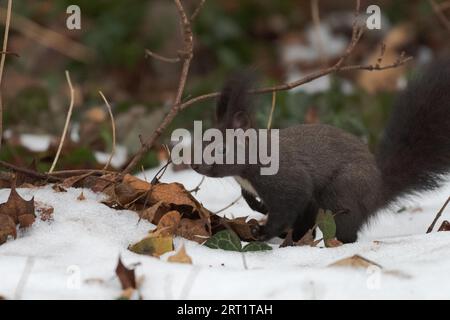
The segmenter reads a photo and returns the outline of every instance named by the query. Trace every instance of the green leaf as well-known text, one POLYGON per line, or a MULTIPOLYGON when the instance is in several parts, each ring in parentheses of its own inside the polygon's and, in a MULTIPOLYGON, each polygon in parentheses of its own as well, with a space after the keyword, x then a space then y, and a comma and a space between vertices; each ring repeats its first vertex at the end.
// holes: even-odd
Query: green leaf
POLYGON ((329 210, 325 211, 323 209, 319 209, 319 212, 316 219, 316 222, 321 231, 322 231, 323 235, 324 242, 327 243, 327 241, 336 237, 336 224, 335 222, 333 213, 329 210))
POLYGON ((231 251, 241 251, 242 249, 241 241, 240 240, 236 233, 230 230, 222 230, 214 235, 206 241, 205 245, 210 248, 215 249, 221 249, 231 251))
POLYGON ((272 250, 272 247, 269 245, 263 242, 254 241, 247 244, 242 250, 243 252, 247 252, 262 251, 272 250))

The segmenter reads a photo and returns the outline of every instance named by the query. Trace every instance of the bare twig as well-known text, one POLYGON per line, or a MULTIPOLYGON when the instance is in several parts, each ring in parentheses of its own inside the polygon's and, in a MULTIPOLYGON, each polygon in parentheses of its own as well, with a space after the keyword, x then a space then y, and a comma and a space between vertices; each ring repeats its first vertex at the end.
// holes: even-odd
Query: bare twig
POLYGON ((8 0, 7 11, 5 25, 4 36, 3 41, 2 52, 0 60, 0 146, 1 148, 3 133, 3 109, 2 96, 1 91, 2 93, 1 87, 3 76, 3 72, 7 50, 7 45, 11 18, 12 4, 12 0, 8 0))
POLYGON ((116 147, 116 131, 114 118, 111 107, 109 103, 106 98, 102 92, 103 91, 99 91, 99 93, 104 101, 109 113, 111 121, 112 129, 112 148, 111 153, 108 160, 103 169, 106 170, 107 170, 110 165, 112 159, 114 155, 116 147))
MULTIPOLYGON (((119 178, 128 173, 134 168, 148 151, 179 112, 198 102, 219 97, 221 92, 215 92, 201 95, 181 102, 181 98, 192 58, 193 43, 191 27, 184 10, 178 0, 174 0, 180 13, 182 30, 184 37, 184 50, 180 51, 183 62, 183 66, 175 100, 173 105, 169 112, 165 117, 160 125, 143 145, 120 175, 119 178)), ((312 73, 298 80, 273 86, 250 90, 249 93, 258 94, 270 93, 289 90, 307 83, 329 74, 345 71, 358 70, 379 71, 398 67, 413 59, 410 57, 401 57, 394 63, 386 66, 374 65, 350 65, 344 66, 344 63, 353 51, 356 45, 362 37, 364 29, 363 25, 357 23, 360 10, 360 0, 356 0, 355 20, 353 26, 351 40, 343 54, 337 62, 333 65, 318 71, 312 73)))
POLYGON ((434 227, 438 220, 441 216, 447 206, 450 202, 450 195, 442 207, 436 215, 432 223, 427 230, 426 234, 427 233, 431 233, 434 227))
POLYGON ((190 20, 192 21, 195 20, 195 19, 200 12, 204 5, 206 1, 207 0, 200 0, 200 3, 199 4, 192 15, 191 16, 190 20))
POLYGON ((438 18, 443 26, 450 32, 450 21, 445 15, 441 6, 437 4, 435 0, 428 0, 435 14, 438 18))
POLYGON ((275 90, 272 94, 272 101, 271 108, 268 121, 267 128, 269 131, 271 128, 272 122, 274 110, 276 105, 276 94, 275 90))
POLYGON ((146 56, 150 56, 158 60, 160 60, 164 62, 171 63, 176 63, 180 62, 180 58, 179 57, 175 58, 171 58, 165 57, 161 55, 155 53, 147 49, 145 50, 146 56))
POLYGON ((58 148, 58 149, 51 167, 48 173, 52 173, 55 167, 61 152, 62 148, 68 129, 70 122, 71 117, 74 104, 74 90, 71 81, 69 71, 66 70, 65 73, 68 84, 70 91, 70 103, 69 108, 66 119, 65 125, 63 131, 58 148))
POLYGON ((327 65, 327 57, 321 31, 321 26, 319 6, 319 0, 311 0, 311 13, 317 38, 317 48, 319 55, 320 58, 324 67, 327 65))
POLYGON ((19 167, 1 160, 0 161, 0 166, 10 169, 14 171, 22 173, 31 177, 37 178, 38 179, 47 180, 51 182, 57 182, 62 180, 61 178, 51 175, 37 172, 30 169, 19 167))
POLYGON ((216 214, 220 213, 236 204, 242 197, 242 195, 241 195, 229 204, 223 208, 213 213, 216 214))
POLYGON ((199 183, 198 182, 197 186, 187 192, 193 193, 197 193, 200 189, 201 184, 202 185, 205 180, 206 176, 203 176, 199 183))
POLYGON ((150 149, 154 143, 179 112, 183 94, 193 54, 194 43, 193 42, 193 35, 191 25, 191 19, 188 18, 180 0, 174 0, 180 19, 180 24, 183 41, 183 47, 179 52, 179 56, 183 63, 175 99, 171 108, 164 118, 160 125, 143 145, 121 174, 129 173, 139 162, 142 158, 150 149))

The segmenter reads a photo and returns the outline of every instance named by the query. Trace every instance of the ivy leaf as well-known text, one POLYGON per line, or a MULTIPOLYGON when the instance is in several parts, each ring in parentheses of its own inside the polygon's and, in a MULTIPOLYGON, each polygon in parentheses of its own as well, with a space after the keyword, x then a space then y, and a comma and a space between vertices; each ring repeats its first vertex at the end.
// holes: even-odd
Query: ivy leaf
POLYGON ((323 234, 323 238, 325 243, 326 244, 328 240, 333 239, 336 237, 336 222, 335 224, 334 216, 332 212, 328 210, 324 211, 323 209, 319 209, 319 212, 316 219, 316 222, 323 234))
POLYGON ((246 246, 243 247, 242 252, 248 252, 263 251, 272 250, 272 247, 265 243, 263 242, 256 241, 248 243, 246 246))
POLYGON ((221 249, 231 251, 242 251, 242 245, 240 240, 236 233, 230 230, 222 230, 214 235, 205 242, 206 246, 213 249, 221 249))

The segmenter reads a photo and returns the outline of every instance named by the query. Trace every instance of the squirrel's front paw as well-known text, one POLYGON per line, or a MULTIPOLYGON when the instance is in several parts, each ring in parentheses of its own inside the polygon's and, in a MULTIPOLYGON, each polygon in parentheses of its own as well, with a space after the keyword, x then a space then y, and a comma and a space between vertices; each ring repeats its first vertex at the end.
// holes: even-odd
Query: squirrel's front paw
POLYGON ((269 220, 266 224, 260 227, 260 233, 259 240, 262 241, 266 241, 278 236, 279 236, 285 232, 287 228, 288 227, 283 224, 278 223, 274 223, 269 220))

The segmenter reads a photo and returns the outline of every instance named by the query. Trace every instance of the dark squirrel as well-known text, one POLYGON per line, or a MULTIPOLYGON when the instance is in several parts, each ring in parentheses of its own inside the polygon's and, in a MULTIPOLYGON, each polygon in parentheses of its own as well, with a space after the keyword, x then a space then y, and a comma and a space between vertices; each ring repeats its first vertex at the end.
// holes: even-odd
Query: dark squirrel
MULTIPOLYGON (((355 242, 359 231, 378 210, 395 202, 400 196, 437 188, 443 180, 443 175, 450 173, 450 58, 430 64, 428 68, 411 82, 405 90, 398 95, 376 155, 372 154, 365 143, 358 138, 338 128, 322 124, 303 124, 279 130, 279 172, 274 175, 260 175, 259 165, 201 164, 192 166, 197 172, 212 177, 235 176, 241 184, 244 197, 252 209, 268 214, 267 223, 262 228, 262 239, 269 239, 282 234, 292 227, 294 239, 298 239, 314 226, 319 207, 336 213, 337 238, 344 243, 355 242), (260 197, 261 202, 254 197, 260 197)), ((223 132, 227 129, 252 128, 251 95, 247 92, 251 88, 248 78, 242 75, 230 79, 226 84, 217 103, 217 128, 223 132)))

